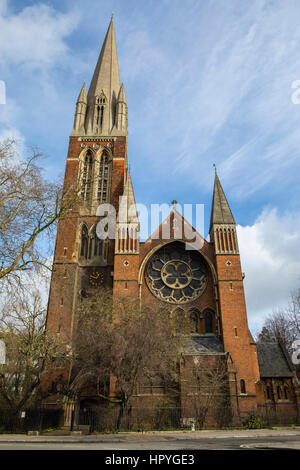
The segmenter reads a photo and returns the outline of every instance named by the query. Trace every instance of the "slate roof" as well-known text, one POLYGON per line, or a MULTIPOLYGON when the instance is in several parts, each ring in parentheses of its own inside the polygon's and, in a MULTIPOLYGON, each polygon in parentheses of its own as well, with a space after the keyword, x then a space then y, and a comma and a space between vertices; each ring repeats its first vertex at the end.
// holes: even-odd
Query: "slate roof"
POLYGON ((259 369, 261 378, 272 377, 293 377, 292 366, 288 358, 285 354, 282 348, 279 343, 256 343, 258 359, 259 369))
POLYGON ((214 335, 210 336, 206 335, 192 336, 185 339, 183 347, 183 353, 188 354, 209 354, 224 353, 223 345, 219 338, 214 335))

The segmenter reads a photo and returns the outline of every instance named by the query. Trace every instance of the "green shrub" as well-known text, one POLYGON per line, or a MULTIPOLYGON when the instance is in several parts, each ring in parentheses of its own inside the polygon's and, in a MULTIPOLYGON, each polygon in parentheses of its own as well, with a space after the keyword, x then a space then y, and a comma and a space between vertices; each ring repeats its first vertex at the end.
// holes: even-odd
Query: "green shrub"
POLYGON ((260 429, 265 427, 265 423, 262 420, 260 416, 253 412, 249 412, 248 415, 248 416, 243 423, 243 426, 249 429, 260 429))

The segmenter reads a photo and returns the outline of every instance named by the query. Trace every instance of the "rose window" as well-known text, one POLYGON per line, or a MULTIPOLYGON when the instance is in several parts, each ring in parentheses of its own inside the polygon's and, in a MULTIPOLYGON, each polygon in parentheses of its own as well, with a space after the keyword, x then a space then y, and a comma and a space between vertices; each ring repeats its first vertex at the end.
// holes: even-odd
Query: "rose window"
POLYGON ((197 251, 191 250, 185 250, 184 245, 174 243, 160 249, 152 256, 147 265, 145 274, 148 287, 155 296, 164 301, 174 303, 182 303, 191 301, 202 295, 207 283, 207 271, 205 263, 202 257, 197 251))

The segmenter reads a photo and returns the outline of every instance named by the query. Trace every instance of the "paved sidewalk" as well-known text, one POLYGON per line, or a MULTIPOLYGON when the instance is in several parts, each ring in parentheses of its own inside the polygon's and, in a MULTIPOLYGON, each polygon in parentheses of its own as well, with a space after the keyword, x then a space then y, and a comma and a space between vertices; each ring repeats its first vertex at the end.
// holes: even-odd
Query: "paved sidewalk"
POLYGON ((214 439, 258 437, 277 437, 294 436, 296 441, 300 441, 300 427, 296 428, 263 429, 253 430, 217 430, 187 431, 180 431, 142 432, 132 432, 128 433, 122 432, 114 434, 68 435, 52 435, 42 434, 38 436, 30 436, 23 434, 0 434, 0 443, 10 443, 14 442, 33 443, 104 443, 108 442, 113 443, 141 441, 163 440, 168 441, 194 439, 214 439))

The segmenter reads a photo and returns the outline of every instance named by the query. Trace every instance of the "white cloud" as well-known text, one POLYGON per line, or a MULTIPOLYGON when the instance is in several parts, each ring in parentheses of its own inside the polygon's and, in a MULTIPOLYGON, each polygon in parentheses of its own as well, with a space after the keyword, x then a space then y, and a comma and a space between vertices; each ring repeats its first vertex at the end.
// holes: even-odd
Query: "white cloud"
POLYGON ((263 322, 266 315, 270 314, 277 309, 287 307, 291 292, 300 287, 300 213, 291 213, 279 214, 278 210, 276 208, 264 210, 252 226, 237 226, 242 268, 246 275, 245 280, 245 290, 249 324, 251 329, 255 331, 263 322))
POLYGON ((24 148, 25 138, 21 132, 17 129, 12 128, 8 128, 1 131, 0 132, 0 140, 13 139, 18 145, 19 151, 22 151, 24 148))
POLYGON ((150 73, 147 80, 151 80, 151 75, 153 72, 153 67, 157 68, 161 67, 165 59, 161 49, 154 45, 146 31, 136 30, 130 32, 126 37, 123 45, 123 49, 131 52, 123 58, 122 65, 122 71, 126 76, 128 81, 131 80, 137 80, 141 75, 150 73))
POLYGON ((62 61, 69 53, 68 47, 64 40, 76 27, 78 23, 78 16, 76 12, 64 13, 58 12, 48 5, 41 3, 32 6, 26 7, 17 14, 11 14, 5 2, 2 2, 0 9, 0 63, 18 65, 22 64, 35 68, 40 68, 52 66, 59 60, 62 61))
MULTIPOLYGON (((153 152, 161 150, 158 171, 170 173, 170 152, 172 156, 171 174, 176 178, 186 177, 193 186, 208 190, 210 182, 207 176, 212 170, 212 163, 216 163, 225 186, 230 187, 235 198, 244 199, 274 183, 289 187, 290 165, 297 164, 296 172, 300 170, 296 152, 300 148, 299 119, 300 105, 296 106, 291 103, 291 83, 299 77, 299 58, 300 32, 298 25, 300 7, 297 1, 284 2, 274 1, 271 6, 269 1, 255 0, 241 7, 239 0, 229 2, 207 2, 194 18, 186 16, 182 19, 188 31, 193 33, 193 37, 185 51, 182 47, 182 39, 176 30, 167 37, 168 41, 159 43, 159 39, 148 30, 142 38, 146 45, 141 64, 150 63, 152 68, 146 70, 152 81, 147 84, 147 96, 142 102, 144 120, 140 120, 141 110, 137 114, 137 123, 133 123, 138 130, 143 127, 148 130, 149 144, 145 150, 145 158, 149 159, 153 168, 153 152), (247 175, 247 188, 240 191, 241 181, 247 175), (158 134, 157 145, 152 142, 154 133, 158 134), (169 45, 178 43, 178 48, 169 45), (158 46, 160 55, 155 51, 158 46)), ((147 133, 143 133, 143 139, 147 138, 147 133)))

